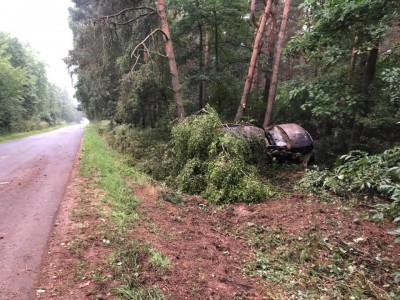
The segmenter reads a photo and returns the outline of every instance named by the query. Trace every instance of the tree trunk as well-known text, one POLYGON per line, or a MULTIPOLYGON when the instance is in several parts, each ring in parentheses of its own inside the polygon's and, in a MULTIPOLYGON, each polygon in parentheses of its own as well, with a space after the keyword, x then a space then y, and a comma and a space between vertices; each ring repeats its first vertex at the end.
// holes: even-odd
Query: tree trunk
POLYGON ((243 115, 245 109, 253 78, 260 50, 261 42, 263 36, 266 23, 267 19, 269 16, 271 9, 273 0, 269 0, 265 6, 265 7, 256 35, 253 46, 253 50, 248 71, 242 96, 234 121, 235 123, 239 122, 243 115))
MULTIPOLYGON (((363 90, 365 93, 365 99, 371 99, 370 91, 371 93, 370 86, 373 82, 375 76, 376 70, 376 66, 378 58, 379 52, 379 40, 369 52, 365 63, 363 60, 362 65, 365 65, 365 76, 363 90)), ((349 151, 353 150, 358 141, 360 134, 362 130, 362 124, 358 121, 363 114, 363 108, 358 104, 354 113, 353 122, 349 140, 348 149, 349 151)), ((368 105, 362 102, 363 106, 368 105)))
POLYGON ((185 114, 183 106, 183 103, 181 95, 179 78, 178 71, 175 58, 173 46, 171 39, 170 34, 167 18, 166 9, 164 0, 158 0, 157 9, 161 22, 161 29, 164 35, 165 47, 166 55, 168 59, 170 71, 172 79, 172 87, 174 95, 176 113, 176 117, 180 120, 184 119, 185 114))
POLYGON ((374 48, 372 48, 369 52, 366 69, 366 81, 367 85, 370 85, 373 81, 375 76, 376 70, 376 66, 378 58, 379 48, 379 43, 376 44, 374 48))
MULTIPOLYGON (((200 69, 201 73, 203 73, 207 63, 207 52, 208 46, 204 46, 204 28, 202 24, 197 25, 199 29, 200 49, 200 55, 199 59, 200 63, 200 69)), ((203 109, 205 106, 206 100, 206 80, 202 79, 201 80, 199 86, 199 110, 203 109)), ((205 33, 206 43, 208 44, 208 35, 206 31, 205 33)))
POLYGON ((290 4, 291 0, 286 0, 285 3, 282 19, 280 30, 278 38, 278 43, 277 48, 275 52, 274 59, 274 65, 271 80, 271 84, 268 97, 267 106, 263 127, 266 129, 271 125, 274 105, 275 99, 278 80, 278 77, 280 61, 284 40, 285 33, 290 9, 290 4))
POLYGON ((350 63, 350 67, 348 77, 348 86, 349 88, 353 85, 352 84, 357 58, 357 51, 356 44, 358 39, 357 35, 354 39, 354 45, 352 48, 352 53, 350 63))
POLYGON ((259 24, 256 19, 255 13, 256 7, 256 0, 251 0, 251 4, 250 8, 251 14, 251 21, 253 25, 257 28, 259 28, 259 24))
POLYGON ((278 5, 274 5, 274 7, 271 12, 271 23, 269 24, 268 33, 267 53, 268 61, 268 69, 266 70, 265 79, 264 95, 263 99, 266 106, 266 104, 268 100, 268 98, 271 81, 271 78, 274 54, 275 44, 276 27, 277 21, 277 9, 278 5))
POLYGON ((218 74, 219 71, 219 36, 218 38, 219 33, 217 15, 215 10, 214 13, 214 39, 215 57, 215 69, 218 74))

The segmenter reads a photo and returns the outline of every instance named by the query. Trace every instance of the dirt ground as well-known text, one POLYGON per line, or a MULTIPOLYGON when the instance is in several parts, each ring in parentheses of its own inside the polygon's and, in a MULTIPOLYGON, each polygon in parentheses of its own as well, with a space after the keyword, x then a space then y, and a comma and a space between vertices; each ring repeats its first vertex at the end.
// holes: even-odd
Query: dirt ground
MULTIPOLYGON (((257 277, 248 275, 244 271, 249 262, 254 261, 255 251, 247 239, 236 233, 246 226, 267 226, 271 228, 283 228, 294 235, 316 224, 322 232, 338 232, 340 240, 347 241, 362 238, 358 249, 363 256, 374 252, 378 244, 382 260, 389 259, 395 265, 400 266, 400 246, 392 243, 393 237, 386 233, 394 227, 388 223, 378 225, 362 218, 368 208, 360 206, 351 210, 341 209, 333 205, 318 203, 300 194, 294 194, 288 197, 254 205, 240 204, 218 207, 213 206, 197 196, 188 196, 182 204, 175 204, 159 199, 159 188, 152 186, 136 187, 132 192, 140 199, 138 210, 139 217, 134 228, 129 234, 130 239, 150 244, 169 259, 170 265, 167 271, 160 273, 146 263, 141 264, 139 282, 143 286, 160 288, 167 299, 273 299, 274 292, 257 277)), ((96 210, 100 198, 99 192, 90 188, 89 182, 74 171, 73 179, 59 213, 37 287, 37 294, 39 299, 118 299, 109 288, 118 284, 113 279, 112 271, 107 270, 107 260, 111 250, 99 232, 94 230, 102 221, 96 210), (85 199, 86 209, 77 214, 78 200, 85 199), (107 280, 96 280, 97 270, 107 280)))

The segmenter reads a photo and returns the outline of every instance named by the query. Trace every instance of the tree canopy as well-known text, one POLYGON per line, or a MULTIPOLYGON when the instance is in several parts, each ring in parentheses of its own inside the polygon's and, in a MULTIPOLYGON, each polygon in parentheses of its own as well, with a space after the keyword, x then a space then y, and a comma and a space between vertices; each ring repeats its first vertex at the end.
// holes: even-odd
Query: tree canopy
POLYGON ((34 52, 30 47, 23 45, 18 39, 0 31, 0 132, 13 132, 27 130, 31 130, 44 126, 53 125, 62 120, 70 122, 75 121, 75 110, 71 100, 66 91, 49 82, 46 75, 45 64, 36 57, 34 52))

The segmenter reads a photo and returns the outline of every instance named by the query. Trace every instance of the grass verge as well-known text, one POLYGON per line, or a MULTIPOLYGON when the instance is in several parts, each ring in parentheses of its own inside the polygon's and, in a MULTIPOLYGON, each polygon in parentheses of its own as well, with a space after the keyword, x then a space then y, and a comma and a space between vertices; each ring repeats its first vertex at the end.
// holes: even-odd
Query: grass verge
POLYGON ((31 131, 27 132, 23 132, 8 134, 0 135, 0 142, 3 142, 13 140, 30 136, 51 131, 70 125, 71 124, 64 124, 62 125, 54 126, 38 130, 31 131))
MULTIPOLYGON (((80 168, 81 174, 89 180, 89 184, 93 184, 93 188, 100 190, 100 203, 97 203, 97 219, 102 220, 97 223, 96 235, 101 237, 102 244, 111 249, 106 270, 97 270, 95 278, 98 287, 106 294, 111 292, 123 299, 164 299, 163 293, 156 287, 148 287, 141 285, 138 281, 141 269, 144 265, 155 264, 160 268, 169 267, 161 253, 154 263, 154 253, 158 253, 151 246, 133 239, 128 234, 135 225, 135 221, 138 217, 136 208, 138 201, 132 194, 132 188, 134 184, 143 184, 147 179, 131 167, 127 165, 125 157, 110 149, 93 126, 88 126, 85 132, 83 143, 83 153, 80 168)), ((80 205, 87 206, 87 202, 80 205)))

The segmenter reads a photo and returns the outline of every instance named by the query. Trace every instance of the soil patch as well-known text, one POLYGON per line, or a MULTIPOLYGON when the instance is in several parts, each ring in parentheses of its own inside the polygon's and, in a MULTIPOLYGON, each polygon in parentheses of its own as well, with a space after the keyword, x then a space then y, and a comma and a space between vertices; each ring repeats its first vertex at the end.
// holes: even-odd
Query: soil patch
MULTIPOLYGON (((171 262, 170 270, 162 276, 152 273, 148 273, 142 277, 142 282, 150 286, 156 285, 162 289, 169 299, 277 299, 278 292, 270 289, 275 285, 268 284, 259 277, 252 277, 245 274, 246 267, 255 259, 256 249, 252 246, 253 242, 244 235, 244 229, 251 227, 261 228, 273 232, 279 228, 294 236, 300 236, 302 232, 317 230, 326 237, 334 238, 336 242, 356 249, 358 255, 390 262, 393 269, 400 264, 400 245, 393 244, 393 237, 386 233, 393 228, 393 224, 386 223, 378 225, 362 218, 366 210, 359 207, 349 209, 341 206, 319 203, 300 194, 294 194, 290 197, 253 205, 239 204, 222 207, 216 207, 197 197, 189 197, 181 206, 159 199, 157 187, 138 187, 134 192, 141 200, 139 210, 142 217, 133 235, 136 238, 149 242, 158 250, 166 255, 171 262)), ((379 278, 370 279, 389 281, 388 274, 378 274, 379 278)))
MULTIPOLYGON (((36 290, 37 299, 95 299, 102 291, 95 282, 96 273, 108 273, 107 259, 111 250, 104 242, 98 231, 98 227, 101 222, 99 211, 101 192, 94 187, 92 181, 79 175, 79 158, 72 173, 72 177, 59 211, 42 266, 36 290)), ((109 293, 107 299, 113 299, 109 293)))

